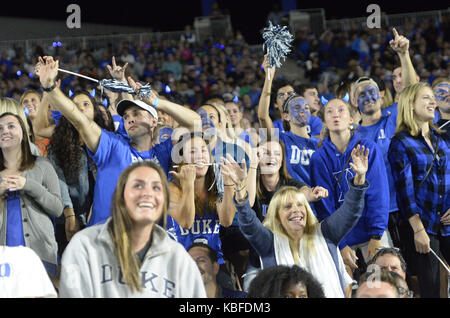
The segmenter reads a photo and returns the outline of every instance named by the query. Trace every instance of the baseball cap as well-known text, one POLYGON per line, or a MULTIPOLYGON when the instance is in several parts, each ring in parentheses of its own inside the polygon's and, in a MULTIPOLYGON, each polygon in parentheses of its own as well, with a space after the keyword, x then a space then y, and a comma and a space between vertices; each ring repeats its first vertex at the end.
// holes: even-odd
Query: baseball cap
POLYGON ((132 106, 137 106, 149 112, 154 118, 158 119, 158 115, 156 110, 155 108, 140 100, 132 100, 124 99, 119 102, 117 106, 117 112, 122 118, 126 109, 132 106))

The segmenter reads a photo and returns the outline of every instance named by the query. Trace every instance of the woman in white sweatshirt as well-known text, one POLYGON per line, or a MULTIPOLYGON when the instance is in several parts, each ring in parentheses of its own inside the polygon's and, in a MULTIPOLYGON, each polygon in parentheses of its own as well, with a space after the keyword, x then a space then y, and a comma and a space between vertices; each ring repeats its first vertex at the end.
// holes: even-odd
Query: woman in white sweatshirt
POLYGON ((111 217, 105 223, 87 228, 74 236, 63 254, 60 290, 60 297, 182 297, 189 298, 206 297, 202 280, 197 266, 182 246, 169 238, 164 229, 157 224, 161 220, 165 220, 169 201, 168 183, 164 172, 156 163, 144 161, 133 164, 123 171, 120 177, 113 197, 111 217))

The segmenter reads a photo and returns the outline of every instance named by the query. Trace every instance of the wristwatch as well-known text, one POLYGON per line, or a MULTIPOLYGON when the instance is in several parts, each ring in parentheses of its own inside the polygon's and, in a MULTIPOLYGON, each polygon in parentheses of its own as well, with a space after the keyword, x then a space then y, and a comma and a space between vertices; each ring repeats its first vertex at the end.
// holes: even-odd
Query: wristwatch
POLYGON ((381 236, 379 235, 372 235, 371 234, 370 239, 377 240, 381 240, 381 236))
POLYGON ((56 82, 53 82, 55 83, 51 86, 46 88, 47 87, 43 87, 41 84, 42 89, 46 92, 50 92, 55 89, 56 85, 56 82))

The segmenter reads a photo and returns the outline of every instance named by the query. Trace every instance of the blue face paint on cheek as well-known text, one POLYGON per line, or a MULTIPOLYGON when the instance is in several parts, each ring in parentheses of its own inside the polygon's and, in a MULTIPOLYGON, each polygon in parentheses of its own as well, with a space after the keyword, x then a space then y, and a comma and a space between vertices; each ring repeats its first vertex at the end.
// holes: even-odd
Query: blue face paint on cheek
POLYGON ((173 131, 173 129, 169 127, 163 127, 159 132, 158 139, 160 143, 166 140, 171 137, 171 135, 173 131))
POLYGON ((214 123, 210 120, 206 111, 202 109, 200 109, 196 112, 200 115, 202 122, 202 127, 203 129, 210 128, 215 128, 215 127, 214 123))
POLYGON ((289 111, 294 123, 300 124, 302 126, 307 125, 310 119, 311 115, 309 109, 307 109, 308 103, 302 98, 296 98, 289 103, 289 111))
POLYGON ((380 99, 379 90, 375 87, 371 85, 368 85, 360 92, 357 98, 357 102, 359 110, 360 110, 363 114, 365 110, 365 106, 368 104, 377 102, 380 99))
POLYGON ((435 97, 436 101, 440 102, 444 102, 445 101, 449 98, 450 92, 450 84, 448 84, 442 83, 444 84, 439 84, 436 89, 434 95, 435 93, 435 97))

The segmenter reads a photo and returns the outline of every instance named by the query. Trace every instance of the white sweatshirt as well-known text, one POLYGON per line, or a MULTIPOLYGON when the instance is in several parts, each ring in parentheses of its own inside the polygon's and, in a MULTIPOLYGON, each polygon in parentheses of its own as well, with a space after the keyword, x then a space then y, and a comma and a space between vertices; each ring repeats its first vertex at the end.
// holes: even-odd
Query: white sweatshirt
POLYGON ((143 285, 142 292, 132 292, 122 279, 118 261, 115 255, 112 241, 107 228, 111 218, 104 224, 89 227, 77 233, 70 241, 63 255, 59 293, 61 297, 89 297, 105 298, 116 297, 120 298, 133 297, 169 298, 194 298, 207 297, 200 273, 197 266, 183 246, 169 238, 166 232, 156 224, 153 229, 153 240, 140 269, 143 285))
POLYGON ((56 298, 57 294, 41 260, 34 251, 27 247, 21 246, 16 247, 0 246, 0 298, 37 297, 45 297, 56 298))

